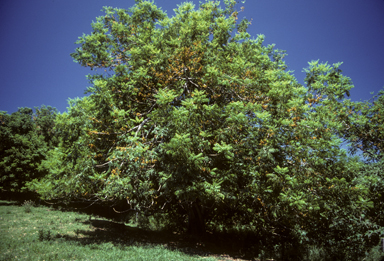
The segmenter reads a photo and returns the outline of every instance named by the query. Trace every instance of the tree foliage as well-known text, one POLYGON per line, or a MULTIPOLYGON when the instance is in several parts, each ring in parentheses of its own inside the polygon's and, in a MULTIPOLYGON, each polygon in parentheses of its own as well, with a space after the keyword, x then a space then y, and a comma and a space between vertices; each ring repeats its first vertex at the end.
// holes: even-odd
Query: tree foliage
POLYGON ((45 159, 46 152, 55 145, 55 139, 52 131, 57 110, 49 106, 42 106, 39 108, 35 108, 35 114, 31 108, 20 108, 15 112, 10 115, 5 112, 0 112, 0 153, 1 157, 0 162, 1 190, 20 192, 24 187, 27 182, 35 178, 40 178, 45 175, 46 171, 40 167, 41 160, 45 159))
POLYGON ((217 1, 207 1, 197 8, 191 3, 181 4, 175 11, 175 16, 169 17, 151 2, 138 0, 130 10, 104 8, 105 14, 92 23, 92 33, 78 38, 79 46, 72 55, 76 62, 97 71, 88 77, 93 86, 88 88, 89 96, 71 102, 69 111, 57 117, 55 127, 61 138, 59 146, 49 154, 49 159, 44 163, 51 171, 44 179, 30 183, 46 198, 80 199, 114 203, 124 201, 129 208, 147 213, 164 212, 183 222, 188 216, 190 230, 205 230, 204 225, 217 224, 253 227, 261 235, 276 239, 294 239, 302 242, 321 241, 323 245, 353 242, 354 230, 364 229, 360 222, 372 204, 367 198, 368 190, 358 182, 359 162, 348 159, 340 147, 342 130, 355 119, 352 110, 347 109, 349 91, 353 87, 350 79, 342 74, 339 64, 330 65, 313 61, 306 70, 306 86, 299 84, 283 61, 285 52, 263 44, 264 35, 252 39, 246 29, 251 23, 245 19, 239 21, 235 1, 227 0, 223 9, 217 1), (347 231, 342 240, 325 241, 341 231, 347 231), (357 221, 345 227, 347 220, 357 221))
MULTIPOLYGON (((76 177, 78 177, 77 173, 81 173, 85 168, 89 168, 89 164, 83 165, 90 157, 90 150, 87 145, 85 129, 90 120, 88 114, 85 114, 85 109, 89 112, 93 110, 89 105, 87 97, 80 99, 70 99, 67 111, 61 114, 57 114, 55 121, 54 131, 56 139, 56 146, 47 152, 47 157, 41 164, 44 169, 50 170, 44 178, 49 181, 39 186, 39 193, 43 194, 46 198, 62 198, 69 197, 68 193, 77 186, 78 181, 76 177)), ((28 187, 32 190, 36 190, 35 184, 36 180, 28 183, 28 187)))
POLYGON ((369 162, 378 162, 383 159, 384 141, 384 90, 382 90, 369 101, 361 102, 353 102, 347 107, 349 111, 355 114, 354 120, 349 122, 342 131, 341 135, 354 146, 350 146, 351 153, 362 152, 365 159, 369 162))

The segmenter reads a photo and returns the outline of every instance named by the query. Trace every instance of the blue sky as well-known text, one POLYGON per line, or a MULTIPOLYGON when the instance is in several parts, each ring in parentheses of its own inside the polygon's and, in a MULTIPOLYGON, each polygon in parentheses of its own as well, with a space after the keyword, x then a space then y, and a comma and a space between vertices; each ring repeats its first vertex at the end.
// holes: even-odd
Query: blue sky
MULTIPOLYGON (((103 14, 101 10, 104 5, 122 8, 128 8, 135 4, 133 0, 0 0, 0 111, 14 112, 19 107, 35 107, 43 104, 55 107, 61 112, 66 111, 67 99, 84 96, 84 91, 89 84, 84 76, 91 71, 73 62, 70 54, 76 49, 75 40, 84 33, 91 33, 91 21, 103 14)), ((351 78, 355 86, 351 93, 351 99, 357 101, 372 98, 371 91, 376 93, 384 87, 384 0, 247 0, 245 4, 239 3, 238 10, 242 5, 246 9, 238 16, 253 20, 248 32, 254 37, 263 33, 266 37, 266 44, 274 43, 278 49, 286 50, 288 55, 285 59, 289 69, 293 71, 299 82, 302 83, 305 76, 302 70, 312 60, 328 61, 328 63, 344 62, 341 68, 344 74, 351 78)), ((174 14, 173 9, 183 0, 155 0, 154 2, 171 16, 174 14)), ((198 6, 199 0, 192 1, 198 6)))

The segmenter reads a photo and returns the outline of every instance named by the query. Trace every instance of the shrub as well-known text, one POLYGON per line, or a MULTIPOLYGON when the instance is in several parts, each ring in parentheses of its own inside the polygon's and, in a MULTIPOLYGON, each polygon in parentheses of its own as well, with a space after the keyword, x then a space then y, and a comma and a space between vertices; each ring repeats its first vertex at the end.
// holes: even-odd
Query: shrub
POLYGON ((33 201, 31 200, 25 200, 23 204, 22 204, 24 208, 24 210, 26 213, 30 213, 32 211, 31 208, 35 205, 33 201))

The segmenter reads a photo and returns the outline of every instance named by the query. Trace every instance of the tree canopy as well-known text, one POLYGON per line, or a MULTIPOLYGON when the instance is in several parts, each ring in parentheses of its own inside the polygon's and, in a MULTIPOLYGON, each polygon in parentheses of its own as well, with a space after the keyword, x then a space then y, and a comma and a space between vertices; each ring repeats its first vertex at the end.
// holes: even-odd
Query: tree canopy
POLYGON ((83 199, 92 202, 126 203, 126 208, 147 213, 163 212, 188 226, 191 231, 203 231, 208 224, 254 227, 261 234, 276 238, 298 238, 303 241, 320 240, 337 235, 346 219, 356 221, 348 228, 344 239, 333 239, 335 244, 353 238, 355 226, 373 204, 366 198, 367 190, 358 184, 359 161, 348 158, 345 151, 340 149, 341 138, 351 137, 351 141, 356 141, 356 135, 343 132, 355 119, 355 111, 347 98, 353 85, 350 79, 342 74, 340 63, 331 65, 312 61, 306 71, 306 86, 299 84, 284 62, 285 52, 263 44, 264 35, 253 38, 246 32, 251 21, 240 19, 235 0, 226 0, 223 7, 216 1, 206 1, 196 8, 192 3, 185 3, 176 8, 174 17, 169 17, 152 2, 139 1, 129 10, 108 7, 104 8, 105 14, 92 23, 92 33, 83 35, 77 42, 80 46, 71 55, 77 63, 96 71, 88 77, 93 86, 88 88, 89 97, 71 101, 69 111, 57 117, 55 131, 61 136, 59 146, 51 151, 45 163, 51 171, 44 179, 29 184, 47 198, 83 199))

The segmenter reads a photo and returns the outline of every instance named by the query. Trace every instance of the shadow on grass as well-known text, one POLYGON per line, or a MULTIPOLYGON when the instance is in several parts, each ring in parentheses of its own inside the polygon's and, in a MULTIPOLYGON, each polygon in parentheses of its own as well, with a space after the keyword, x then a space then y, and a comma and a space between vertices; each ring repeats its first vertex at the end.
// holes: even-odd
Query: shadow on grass
POLYGON ((0 206, 22 205, 25 200, 35 200, 36 204, 46 206, 62 212, 76 212, 107 219, 106 220, 95 218, 86 221, 82 220, 76 220, 91 227, 87 230, 77 230, 75 236, 69 235, 56 235, 56 237, 70 241, 74 241, 82 245, 92 245, 106 243, 111 243, 117 247, 136 246, 161 246, 171 250, 176 250, 191 255, 204 257, 205 256, 220 257, 220 260, 254 260, 251 256, 253 251, 249 251, 248 246, 257 242, 251 242, 243 235, 237 235, 225 233, 207 233, 203 236, 198 237, 166 230, 160 231, 154 231, 126 225, 116 221, 121 219, 119 215, 114 212, 112 208, 98 205, 92 205, 81 203, 64 204, 59 202, 47 202, 39 199, 29 193, 8 193, 0 192, 0 199, 11 200, 11 202, 0 202, 0 206))
POLYGON ((176 250, 192 256, 206 257, 204 256, 220 257, 220 260, 254 260, 240 252, 242 242, 234 239, 232 235, 221 235, 207 234, 198 238, 190 235, 177 233, 169 231, 154 231, 130 226, 117 222, 105 220, 94 219, 87 221, 82 221, 83 224, 91 225, 89 230, 80 230, 76 231, 77 236, 71 236, 67 235, 61 236, 68 240, 75 241, 82 245, 89 245, 107 243, 111 243, 117 247, 138 246, 147 247, 156 246, 161 246, 173 251, 176 250))

